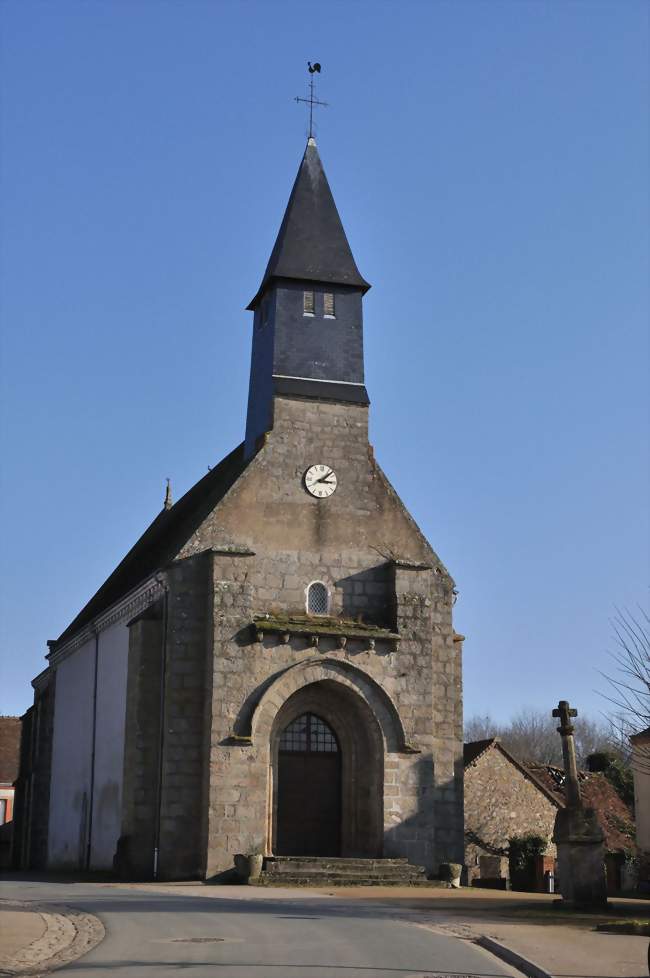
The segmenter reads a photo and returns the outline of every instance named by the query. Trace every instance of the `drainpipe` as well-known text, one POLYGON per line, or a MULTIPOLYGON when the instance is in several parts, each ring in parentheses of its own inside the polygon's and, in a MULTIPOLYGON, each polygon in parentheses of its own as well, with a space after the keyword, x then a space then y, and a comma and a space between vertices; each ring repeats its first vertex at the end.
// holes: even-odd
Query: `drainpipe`
POLYGON ((99 633, 95 625, 92 628, 95 640, 93 690, 92 713, 91 763, 89 798, 88 825, 87 834, 87 845, 85 865, 86 872, 90 870, 91 858, 93 815, 95 780, 96 741, 97 723, 97 701, 98 677, 99 633))
POLYGON ((169 591, 166 580, 161 576, 158 581, 164 589, 163 600, 163 626, 162 631, 160 685, 159 718, 158 749, 159 753, 158 760, 158 768, 156 792, 156 808, 153 859, 153 879, 158 880, 160 838, 161 832, 163 767, 165 730, 165 708, 167 653, 167 636, 169 591))

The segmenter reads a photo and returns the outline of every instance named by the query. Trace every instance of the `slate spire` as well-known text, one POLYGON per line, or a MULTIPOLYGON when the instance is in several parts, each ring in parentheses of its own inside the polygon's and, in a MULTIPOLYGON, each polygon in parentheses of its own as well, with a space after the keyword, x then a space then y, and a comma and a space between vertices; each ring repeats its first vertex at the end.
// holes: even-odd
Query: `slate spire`
POLYGON ((259 290, 247 308, 254 311, 269 283, 278 279, 293 279, 347 286, 359 289, 363 295, 371 286, 361 275, 353 256, 324 171, 315 140, 309 138, 291 193, 280 229, 259 290))
POLYGON ((360 274, 349 245, 314 140, 309 138, 260 288, 248 307, 253 313, 252 343, 245 453, 249 458, 259 444, 259 438, 273 428, 275 398, 297 398, 367 406, 369 402, 364 376, 363 337, 363 296, 371 286, 360 274))

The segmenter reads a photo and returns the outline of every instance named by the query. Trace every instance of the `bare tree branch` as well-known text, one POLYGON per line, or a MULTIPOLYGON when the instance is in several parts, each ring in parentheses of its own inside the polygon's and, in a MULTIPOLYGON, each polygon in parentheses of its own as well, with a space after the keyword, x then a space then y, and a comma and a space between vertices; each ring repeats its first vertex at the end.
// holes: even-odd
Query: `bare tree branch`
MULTIPOLYGON (((621 744, 625 741, 630 745, 630 737, 643 731, 650 727, 650 615, 640 606, 635 614, 618 608, 611 623, 616 646, 609 654, 613 662, 613 674, 600 673, 609 685, 609 693, 600 693, 615 709, 608 717, 614 736, 621 744)), ((632 766, 650 774, 650 744, 636 743, 631 752, 628 746, 627 756, 632 755, 632 766)))

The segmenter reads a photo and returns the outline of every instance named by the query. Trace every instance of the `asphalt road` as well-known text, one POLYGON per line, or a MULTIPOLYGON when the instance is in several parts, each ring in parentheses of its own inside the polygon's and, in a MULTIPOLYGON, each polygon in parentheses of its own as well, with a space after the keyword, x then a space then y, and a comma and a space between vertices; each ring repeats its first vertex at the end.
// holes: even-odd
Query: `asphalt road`
POLYGON ((389 907, 293 889, 270 890, 247 887, 174 888, 167 891, 94 883, 78 883, 7 881, 0 883, 0 894, 6 899, 73 906, 99 916, 107 932, 104 941, 83 958, 57 971, 56 975, 78 978, 100 978, 113 975, 124 978, 278 978, 439 978, 501 978, 515 973, 477 946, 436 932, 411 920, 397 919, 389 907))

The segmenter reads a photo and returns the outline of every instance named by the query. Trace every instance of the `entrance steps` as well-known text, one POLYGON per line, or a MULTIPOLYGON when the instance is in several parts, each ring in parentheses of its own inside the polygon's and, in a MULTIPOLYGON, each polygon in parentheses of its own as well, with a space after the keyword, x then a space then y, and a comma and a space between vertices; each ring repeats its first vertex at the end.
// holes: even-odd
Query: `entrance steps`
POLYGON ((301 857, 265 857, 262 874, 255 882, 260 885, 285 886, 432 886, 441 885, 436 881, 427 881, 425 868, 410 864, 406 858, 385 858, 301 857))

